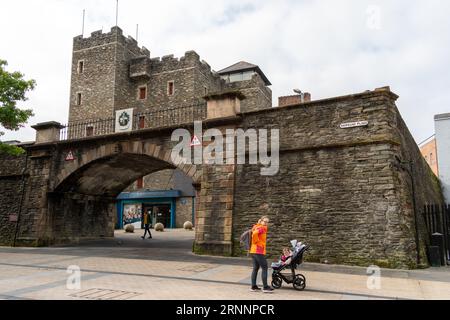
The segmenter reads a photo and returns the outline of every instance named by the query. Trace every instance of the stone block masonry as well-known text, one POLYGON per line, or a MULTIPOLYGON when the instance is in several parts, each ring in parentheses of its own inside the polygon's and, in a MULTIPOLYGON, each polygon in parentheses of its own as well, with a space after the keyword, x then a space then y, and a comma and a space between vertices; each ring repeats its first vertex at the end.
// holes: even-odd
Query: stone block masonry
POLYGON ((24 172, 24 158, 0 157, 0 197, 1 243, 10 243, 16 224, 8 222, 10 211, 17 211, 18 192, 25 171, 25 190, 18 233, 19 245, 37 245, 77 241, 82 238, 112 236, 114 221, 114 198, 137 178, 160 171, 178 169, 192 179, 197 190, 195 252, 201 254, 240 255, 239 235, 265 214, 273 220, 269 231, 268 254, 275 257, 294 239, 309 243, 312 249, 306 258, 310 261, 368 266, 374 264, 382 267, 415 268, 427 265, 425 250, 428 238, 423 219, 415 213, 412 198, 416 199, 418 211, 426 203, 438 203, 443 201, 439 184, 424 160, 395 105, 398 97, 386 88, 374 91, 283 107, 246 112, 233 118, 212 120, 205 124, 206 128, 233 129, 280 129, 280 170, 276 176, 261 176, 261 167, 252 165, 176 165, 170 161, 170 152, 175 144, 170 138, 174 128, 154 129, 78 140, 33 145, 27 147, 28 163, 24 172), (412 179, 400 163, 412 163, 412 179), (64 159, 69 151, 73 151, 77 158, 71 162, 64 159), (343 125, 358 122, 363 124, 355 126, 343 125), (412 182, 416 191, 412 194, 412 182))
POLYGON ((0 245, 9 245, 13 243, 17 224, 16 220, 19 216, 20 207, 22 192, 24 188, 25 170, 26 160, 26 156, 7 156, 3 155, 1 158, 0 173, 0 241, 0 245))
POLYGON ((280 173, 273 177, 261 177, 258 167, 239 165, 236 171, 236 188, 233 223, 234 255, 241 254, 238 244, 240 234, 264 215, 271 216, 272 222, 269 233, 268 250, 270 255, 277 256, 290 240, 296 239, 310 244, 312 248, 307 257, 308 261, 367 266, 374 264, 382 267, 405 268, 417 268, 417 255, 420 254, 420 263, 426 265, 425 245, 428 238, 423 219, 418 218, 420 245, 416 247, 414 210, 412 203, 411 180, 406 172, 396 168, 397 158, 414 163, 417 209, 421 210, 424 204, 442 201, 441 191, 431 172, 421 157, 417 146, 402 119, 395 105, 396 96, 386 89, 362 94, 308 103, 297 106, 245 114, 245 127, 259 127, 265 124, 272 128, 280 128, 281 142, 280 173), (340 129, 340 124, 353 121, 368 121, 369 126, 344 129, 340 129))

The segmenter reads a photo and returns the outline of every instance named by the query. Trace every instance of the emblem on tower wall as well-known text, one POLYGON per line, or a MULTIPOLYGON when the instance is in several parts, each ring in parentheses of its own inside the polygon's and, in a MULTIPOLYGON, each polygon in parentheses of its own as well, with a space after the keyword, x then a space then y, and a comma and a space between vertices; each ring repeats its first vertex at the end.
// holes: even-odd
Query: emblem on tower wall
POLYGON ((133 109, 124 109, 126 110, 122 110, 116 111, 116 118, 115 131, 116 133, 133 131, 132 130, 133 126, 133 109))

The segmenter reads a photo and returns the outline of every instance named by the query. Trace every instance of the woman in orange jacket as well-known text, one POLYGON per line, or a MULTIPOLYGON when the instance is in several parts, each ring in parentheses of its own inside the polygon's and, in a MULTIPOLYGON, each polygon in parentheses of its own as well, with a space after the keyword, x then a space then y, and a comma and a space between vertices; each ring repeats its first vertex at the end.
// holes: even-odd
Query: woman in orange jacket
POLYGON ((268 264, 266 258, 266 253, 268 225, 270 221, 268 217, 265 216, 260 219, 258 223, 252 229, 252 238, 250 252, 253 262, 252 282, 252 286, 251 291, 254 292, 260 291, 257 285, 257 277, 260 267, 262 270, 262 278, 264 287, 262 291, 265 293, 272 293, 273 289, 268 285, 268 264))

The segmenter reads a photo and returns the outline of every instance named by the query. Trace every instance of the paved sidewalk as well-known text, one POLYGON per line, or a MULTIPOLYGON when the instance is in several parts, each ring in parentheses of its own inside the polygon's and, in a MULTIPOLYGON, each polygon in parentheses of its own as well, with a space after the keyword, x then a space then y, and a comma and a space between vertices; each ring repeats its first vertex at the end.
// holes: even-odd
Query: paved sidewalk
POLYGON ((162 233, 153 232, 154 238, 150 240, 142 240, 139 229, 136 234, 126 234, 121 231, 116 233, 116 238, 97 241, 85 242, 77 246, 44 248, 14 248, 0 247, 0 299, 121 300, 193 300, 202 299, 225 300, 287 300, 312 300, 330 299, 334 300, 403 299, 450 299, 450 269, 446 268, 413 271, 393 270, 381 270, 381 290, 368 290, 367 283, 368 277, 365 268, 308 264, 303 265, 301 271, 307 278, 307 289, 302 292, 295 291, 292 286, 285 284, 273 294, 253 293, 249 291, 251 267, 251 261, 246 258, 226 258, 195 255, 191 253, 194 233, 181 230, 172 230, 162 233), (81 290, 71 290, 67 289, 67 281, 70 274, 66 271, 71 265, 81 268, 81 290))

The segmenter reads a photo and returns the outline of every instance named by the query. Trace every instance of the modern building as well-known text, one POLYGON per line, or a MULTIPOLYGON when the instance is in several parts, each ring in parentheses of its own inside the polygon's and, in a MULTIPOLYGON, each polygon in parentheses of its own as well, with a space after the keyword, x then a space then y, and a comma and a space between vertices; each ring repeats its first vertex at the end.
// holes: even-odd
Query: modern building
POLYGON ((442 186, 445 199, 450 204, 450 113, 445 114, 435 115, 435 125, 436 141, 437 157, 439 176, 442 186))
POLYGON ((438 157, 437 148, 436 137, 435 135, 421 143, 419 145, 420 150, 424 158, 430 167, 433 172, 436 176, 439 176, 438 157))

